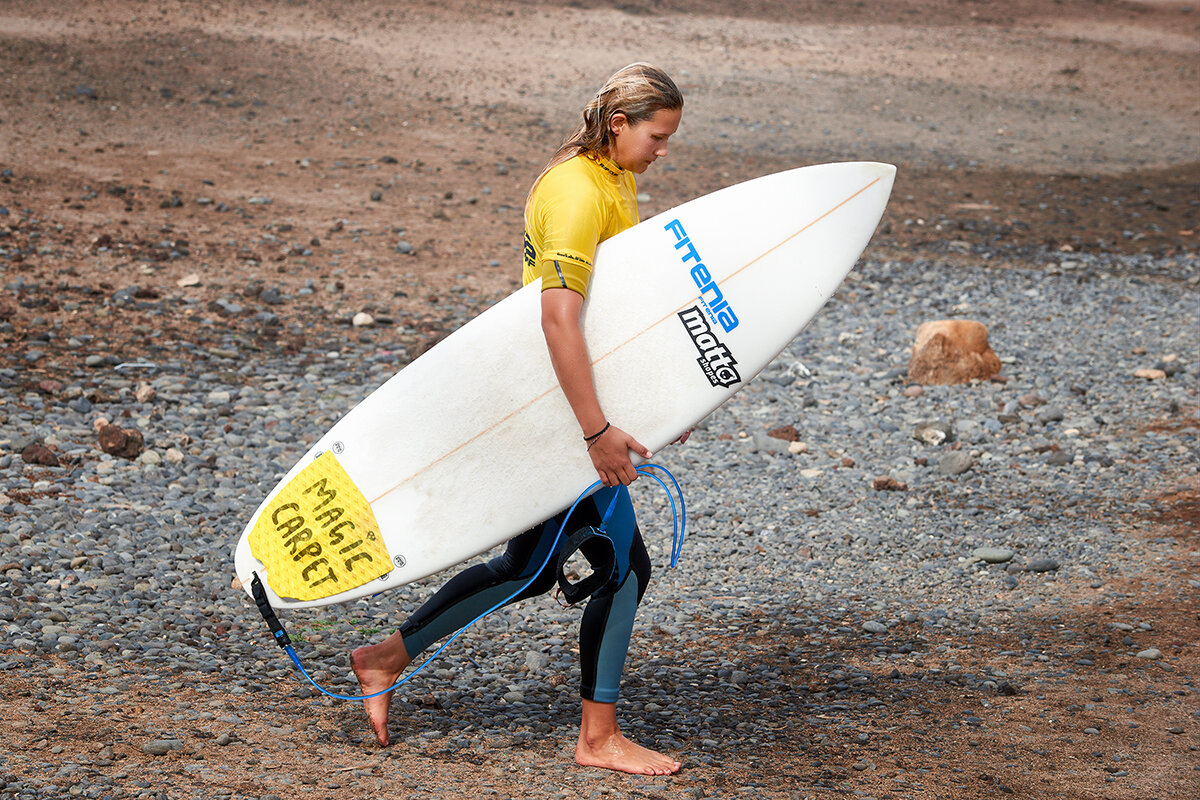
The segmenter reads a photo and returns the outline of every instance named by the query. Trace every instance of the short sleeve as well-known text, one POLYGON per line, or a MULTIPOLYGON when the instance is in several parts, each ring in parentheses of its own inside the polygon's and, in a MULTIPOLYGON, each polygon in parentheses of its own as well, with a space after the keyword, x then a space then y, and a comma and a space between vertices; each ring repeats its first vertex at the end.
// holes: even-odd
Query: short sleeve
POLYGON ((545 176, 539 190, 543 199, 538 208, 543 245, 537 269, 540 273, 543 291, 549 288, 568 288, 585 296, 592 269, 595 252, 605 226, 606 211, 602 199, 592 187, 560 179, 559 175, 552 172, 545 176))

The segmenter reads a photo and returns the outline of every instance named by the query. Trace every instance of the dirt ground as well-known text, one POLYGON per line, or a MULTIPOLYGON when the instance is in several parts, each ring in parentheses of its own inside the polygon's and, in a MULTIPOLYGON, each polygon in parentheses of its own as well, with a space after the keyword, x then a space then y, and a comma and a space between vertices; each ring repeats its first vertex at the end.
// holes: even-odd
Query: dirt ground
MULTIPOLYGON (((783 168, 831 160, 882 160, 900 166, 893 198, 869 256, 1048 267, 1085 253, 1150 254, 1167 260, 1196 254, 1200 240, 1200 9, 1187 2, 908 0, 718 2, 714 0, 428 2, 60 0, 52 6, 0 0, 0 245, 5 292, 0 297, 0 364, 23 370, 32 384, 68 380, 82 356, 64 340, 88 334, 88 353, 117 353, 122 360, 176 354, 181 341, 216 347, 232 337, 266 351, 335 344, 357 311, 408 324, 414 333, 400 337, 414 355, 464 319, 517 286, 523 193, 590 95, 613 69, 638 58, 659 63, 678 79, 688 104, 669 157, 640 180, 643 217, 722 186, 783 168), (62 328, 34 369, 23 360, 29 322, 40 317, 62 328), (157 318, 113 301, 123 288, 140 298, 166 299, 178 313, 157 318), (195 326, 195 317, 223 314, 220 326, 195 326), (277 287, 284 302, 268 302, 261 291, 277 287)), ((610 784, 632 796, 730 796, 738 787, 883 796, 1171 798, 1198 772, 1195 683, 1200 626, 1195 607, 1197 494, 1156 497, 1159 516, 1125 521, 1138 536, 1180 536, 1174 559, 1147 572, 1115 607, 1076 596, 1070 628, 1088 633, 1060 645, 1064 653, 1091 652, 1100 668, 1066 675, 1007 665, 1020 692, 983 699, 900 677, 886 713, 856 723, 875 726, 869 757, 836 736, 822 744, 802 724, 779 736, 775 747, 810 746, 823 764, 817 774, 777 775, 783 761, 761 751, 715 774, 684 772, 664 785, 623 778, 610 784), (1152 615, 1158 639, 1176 648, 1175 668, 1111 655, 1109 621, 1152 615), (1103 781, 1111 764, 1091 754, 1124 749, 1143 777, 1137 793, 1103 781), (1091 711, 1118 678, 1130 694, 1123 706, 1091 711), (1093 713, 1105 717, 1096 736, 1080 736, 1074 724, 1093 713), (895 782, 898 774, 924 769, 924 788, 895 782), (1144 733, 1140 749, 1128 750, 1132 725, 1144 733)), ((105 718, 41 725, 56 678, 6 676, 1 729, 27 747, 94 755, 106 732, 166 712, 164 701, 147 694, 105 718)), ((349 771, 329 797, 356 797, 351 766, 379 780, 435 769, 451 788, 478 768, 437 752, 394 748, 384 759, 365 746, 315 744, 349 771)), ((1014 619, 1003 635, 1015 640, 1055 641, 1056 617, 1014 619)), ((750 654, 794 667, 804 683, 804 642, 750 654)), ((520 775, 497 769, 493 788, 520 797, 520 775)), ((564 758, 557 744, 526 752, 530 765, 564 758)), ((345 711, 321 709, 312 725, 338 729, 345 711)), ((117 748, 130 775, 154 758, 117 748)), ((282 747, 268 755, 282 770, 303 765, 282 747)), ((969 669, 973 643, 950 641, 969 669)))
MULTIPOLYGON (((357 703, 304 700, 291 691, 266 696, 230 695, 228 685, 195 675, 172 681, 150 676, 112 682, 50 658, 31 671, 0 673, 6 703, 0 713, 6 751, 21 754, 0 770, 0 779, 31 778, 30 763, 75 764, 84 774, 116 776, 129 796, 179 798, 303 796, 347 800, 369 796, 396 798, 655 798, 659 800, 747 797, 793 800, 829 797, 1114 800, 1174 800, 1194 796, 1200 788, 1195 677, 1200 673, 1197 606, 1200 560, 1194 548, 1200 528, 1200 479, 1154 499, 1152 511, 1120 521, 1132 537, 1154 542, 1176 536, 1177 551, 1157 555, 1145 574, 1099 592, 1080 589, 1064 594, 1053 608, 990 617, 987 625, 968 632, 895 627, 885 637, 889 648, 912 646, 911 660, 881 672, 867 638, 852 633, 815 643, 761 614, 736 621, 760 635, 710 643, 736 649, 744 663, 771 665, 786 676, 787 697, 831 705, 830 714, 820 714, 749 687, 732 695, 712 724, 712 735, 736 744, 719 748, 717 766, 690 763, 669 779, 632 776, 571 766, 573 718, 564 718, 534 744, 499 731, 482 746, 460 751, 442 739, 420 740, 421 720, 392 716, 393 745, 385 751, 375 747, 357 703), (187 738, 184 748, 150 756, 141 749, 148 733, 180 719, 172 728, 187 738), (1127 629, 1139 640, 1150 635, 1171 662, 1133 659, 1119 640, 1127 629), (866 668, 874 679, 849 686, 816 667, 832 654, 844 665, 866 668), (738 739, 737 722, 770 718, 753 743, 738 739), (954 676, 992 674, 998 687, 988 691, 954 676), (233 742, 227 742, 230 714, 240 719, 233 742), (546 793, 547 775, 562 775, 554 793, 546 793), (1022 657, 1032 649, 1046 656, 1033 663, 1022 657), (1138 626, 1152 619, 1152 635, 1138 626)), ((696 669, 715 668, 696 643, 682 651, 666 636, 638 641, 635 661, 678 663, 690 651, 696 669)), ((455 704, 422 694, 416 704, 487 730, 487 711, 470 702, 455 704)), ((829 627, 848 624, 828 609, 811 609, 829 627)), ((229 636, 258 634, 234 622, 229 636)), ((728 630, 730 619, 712 620, 712 630, 728 630)))

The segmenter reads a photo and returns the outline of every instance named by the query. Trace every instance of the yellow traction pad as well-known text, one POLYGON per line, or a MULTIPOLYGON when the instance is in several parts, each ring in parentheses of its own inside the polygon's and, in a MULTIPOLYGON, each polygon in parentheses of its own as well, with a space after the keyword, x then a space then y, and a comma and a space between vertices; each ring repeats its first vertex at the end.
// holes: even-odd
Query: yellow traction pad
POLYGON ((360 586, 391 571, 390 557, 369 504, 332 453, 327 451, 297 474, 263 510, 249 536, 250 552, 267 567, 266 582, 278 596, 303 601, 317 600, 360 586))

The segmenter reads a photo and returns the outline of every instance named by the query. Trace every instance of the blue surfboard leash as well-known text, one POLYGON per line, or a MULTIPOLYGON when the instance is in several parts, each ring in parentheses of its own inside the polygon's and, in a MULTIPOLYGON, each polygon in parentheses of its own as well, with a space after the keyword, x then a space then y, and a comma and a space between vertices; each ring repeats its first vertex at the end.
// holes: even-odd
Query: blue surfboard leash
MULTIPOLYGON (((283 625, 278 619, 257 573, 253 573, 251 588, 254 600, 275 641, 287 654, 298 670, 311 685, 325 695, 339 700, 365 700, 389 693, 412 679, 434 660, 467 629, 521 594, 540 575, 556 552, 570 518, 579 504, 601 485, 598 480, 587 487, 571 505, 558 530, 555 541, 541 565, 523 585, 507 597, 477 616, 452 635, 431 655, 407 675, 388 688, 369 695, 342 695, 327 690, 314 680, 302 664, 283 625)), ((681 554, 686 522, 686 510, 680 485, 669 470, 659 465, 647 462, 635 468, 639 474, 652 478, 662 487, 669 500, 673 519, 672 546, 669 567, 675 568, 681 554), (654 470, 659 470, 669 478, 679 498, 679 507, 676 507, 675 498, 667 484, 654 470)), ((603 536, 619 495, 615 494, 604 513, 598 533, 603 536)))

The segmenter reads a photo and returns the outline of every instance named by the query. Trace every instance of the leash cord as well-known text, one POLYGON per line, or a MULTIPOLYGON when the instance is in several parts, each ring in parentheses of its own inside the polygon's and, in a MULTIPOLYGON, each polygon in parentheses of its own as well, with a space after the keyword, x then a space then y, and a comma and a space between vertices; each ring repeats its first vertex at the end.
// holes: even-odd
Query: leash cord
MULTIPOLYGON (((577 507, 592 491, 601 486, 600 481, 595 481, 584 490, 570 507, 560 526, 554 543, 541 565, 522 586, 507 597, 473 619, 448 638, 437 650, 407 675, 388 688, 369 695, 344 695, 331 692, 320 685, 305 669, 282 625, 278 620, 260 588, 255 593, 256 602, 275 639, 308 683, 327 696, 341 700, 366 700, 389 693, 411 680, 435 659, 466 630, 493 612, 507 604, 526 590, 548 565, 557 550, 568 521, 577 507)), ((682 492, 678 482, 667 468, 651 463, 646 463, 635 468, 639 474, 652 478, 660 484, 669 499, 673 518, 672 547, 669 567, 675 568, 679 558, 685 533, 686 515, 682 492), (674 497, 667 485, 653 470, 660 470, 670 479, 679 496, 680 504, 676 509, 674 497)), ((615 497, 603 519, 605 526, 615 504, 615 497)))

